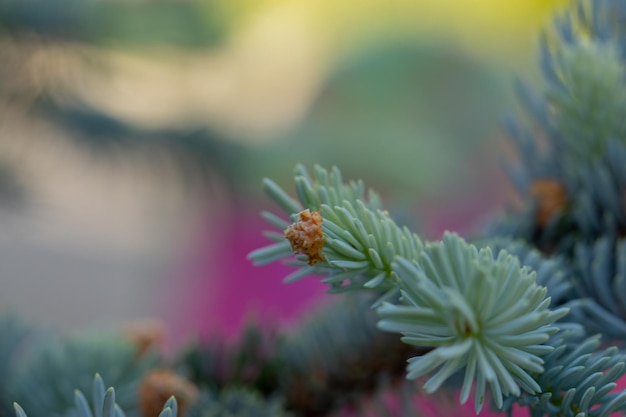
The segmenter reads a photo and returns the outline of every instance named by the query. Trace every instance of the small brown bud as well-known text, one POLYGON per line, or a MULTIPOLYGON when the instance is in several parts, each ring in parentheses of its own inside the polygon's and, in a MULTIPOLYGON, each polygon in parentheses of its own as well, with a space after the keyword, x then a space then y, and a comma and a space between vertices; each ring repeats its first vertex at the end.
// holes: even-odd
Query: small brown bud
POLYGON ((325 240, 322 229, 323 217, 317 212, 311 212, 307 209, 299 213, 299 220, 287 228, 284 235, 289 241, 294 252, 305 254, 308 258, 308 264, 313 265, 325 259, 322 253, 325 240))
POLYGON ((177 375, 172 370, 162 369, 150 371, 143 380, 139 388, 139 394, 140 406, 143 417, 158 417, 165 403, 173 394, 176 398, 179 410, 178 415, 183 415, 188 406, 196 400, 198 396, 198 390, 196 386, 187 380, 177 375))
POLYGON ((142 320, 138 321, 132 322, 125 326, 123 330, 124 335, 137 347, 137 356, 141 357, 153 347, 160 347, 165 341, 167 333, 166 325, 162 322, 157 320, 142 320))
POLYGON ((536 215, 537 224, 541 227, 545 226, 555 215, 563 211, 566 207, 568 203, 568 199, 567 192, 564 185, 559 180, 545 178, 535 180, 530 187, 530 192, 537 204, 536 215))

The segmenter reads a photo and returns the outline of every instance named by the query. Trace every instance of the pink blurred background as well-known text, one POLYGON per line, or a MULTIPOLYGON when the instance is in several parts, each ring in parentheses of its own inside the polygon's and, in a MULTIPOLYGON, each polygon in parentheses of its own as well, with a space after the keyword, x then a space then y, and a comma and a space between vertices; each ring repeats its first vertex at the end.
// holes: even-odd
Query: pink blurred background
POLYGON ((70 332, 96 326, 119 326, 138 319, 157 318, 167 324, 171 349, 198 335, 220 333, 233 338, 250 317, 291 327, 326 297, 325 288, 313 277, 286 286, 282 281, 289 268, 276 264, 255 268, 245 255, 267 243, 261 232, 267 228, 258 212, 277 209, 261 191, 261 178, 271 177, 291 192, 292 169, 297 162, 339 166, 347 180, 361 178, 380 193, 394 217, 427 238, 437 238, 446 229, 468 234, 492 212, 515 199, 501 165, 511 154, 499 124, 515 108, 511 81, 516 74, 533 82, 537 80, 536 40, 555 10, 569 2, 565 0, 476 0, 468 3, 451 0, 396 1, 388 3, 355 0, 302 2, 283 0, 189 0, 178 3, 149 1, 84 3, 64 0, 52 6, 36 0, 28 4, 11 0, 0 5, 0 241, 0 308, 39 323, 70 332))

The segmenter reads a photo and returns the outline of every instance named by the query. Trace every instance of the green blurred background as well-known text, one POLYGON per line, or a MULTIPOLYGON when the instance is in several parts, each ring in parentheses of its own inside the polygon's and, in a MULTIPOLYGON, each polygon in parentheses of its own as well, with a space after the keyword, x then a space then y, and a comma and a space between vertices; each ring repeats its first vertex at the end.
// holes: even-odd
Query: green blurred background
MULTIPOLYGON (((289 188, 294 163, 338 165, 346 178, 361 178, 382 193, 393 215, 431 237, 445 228, 463 229, 509 197, 501 165, 507 150, 499 122, 516 107, 511 87, 514 76, 536 81, 535 51, 540 30, 546 26, 553 11, 569 3, 564 0, 407 0, 377 1, 209 0, 153 1, 5 0, 0 3, 0 226, 0 307, 69 330, 96 322, 110 324, 145 316, 157 316, 175 326, 188 316, 208 314, 202 306, 224 295, 224 281, 235 281, 225 262, 245 262, 246 247, 226 228, 270 206, 260 191, 260 178, 268 176, 289 188), (232 260, 219 251, 224 246, 241 252, 232 260)), ((261 227, 254 223, 246 230, 236 232, 260 235, 261 227)))

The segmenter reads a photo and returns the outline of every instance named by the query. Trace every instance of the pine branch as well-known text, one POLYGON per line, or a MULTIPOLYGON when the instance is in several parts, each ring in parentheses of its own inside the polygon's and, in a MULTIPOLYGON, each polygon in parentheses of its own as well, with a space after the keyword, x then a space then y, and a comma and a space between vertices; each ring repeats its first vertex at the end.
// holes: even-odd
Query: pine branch
POLYGON ((535 284, 535 274, 520 266, 518 260, 502 250, 496 258, 489 248, 478 250, 455 235, 446 234, 442 242, 427 245, 424 252, 416 262, 411 263, 401 258, 397 259, 394 268, 401 281, 400 285, 404 302, 399 305, 384 304, 379 310, 381 329, 403 333, 405 343, 434 348, 431 352, 421 357, 412 358, 408 367, 408 378, 417 378, 438 370, 423 386, 427 392, 433 393, 451 376, 458 371, 465 371, 460 403, 465 403, 469 397, 472 386, 476 384, 475 401, 477 413, 481 410, 485 399, 485 387, 489 384, 496 407, 503 408, 503 397, 520 395, 520 388, 531 393, 539 392, 540 388, 530 374, 543 372, 543 356, 551 351, 553 347, 543 344, 559 329, 552 324, 567 313, 568 309, 548 310, 550 299, 546 297, 546 288, 535 284))
POLYGON ((39 346, 23 359, 10 377, 9 394, 11 400, 21 404, 31 417, 41 417, 62 416, 74 406, 74 390, 85 392, 91 388, 94 373, 99 373, 117 386, 117 400, 130 416, 138 416, 137 387, 147 371, 159 362, 154 354, 137 355, 139 348, 128 339, 116 333, 101 333, 81 335, 73 338, 57 340, 51 338, 39 346))
MULTIPOLYGON (((69 417, 125 417, 125 414, 121 407, 116 403, 116 393, 113 387, 106 389, 103 380, 98 373, 93 379, 92 400, 91 407, 83 392, 77 389, 74 390, 74 398, 73 407, 64 414, 69 417)), ((177 417, 178 411, 178 403, 172 395, 165 403, 158 417, 177 417)), ((17 403, 13 403, 16 417, 28 417, 26 411, 17 403)), ((38 393, 32 393, 35 397, 38 393)))
MULTIPOLYGON (((591 417, 607 417, 617 412, 626 410, 626 391, 615 392, 616 383, 626 372, 626 356, 614 347, 600 350, 600 335, 583 339, 581 331, 566 331, 553 336, 551 343, 556 349, 544 357, 546 372, 536 377, 541 389, 539 394, 526 395, 516 400, 519 404, 529 406, 532 417, 558 417, 562 416, 591 417)), ((515 399, 511 398, 505 404, 510 416, 515 399)))
MULTIPOLYGON (((466 372, 460 402, 466 402, 472 387, 476 386, 476 412, 481 411, 484 402, 486 385, 490 386, 495 404, 500 409, 503 405, 503 397, 520 395, 520 388, 535 394, 540 388, 529 374, 543 372, 541 357, 551 351, 552 347, 542 344, 559 329, 552 324, 567 313, 567 309, 548 310, 550 299, 545 297, 547 290, 535 283, 535 273, 520 267, 519 260, 502 250, 496 258, 488 248, 481 251, 454 235, 446 235, 443 241, 424 245, 417 236, 396 226, 384 211, 376 211, 381 218, 375 218, 366 205, 358 200, 332 208, 319 201, 310 193, 300 193, 301 203, 321 204, 321 216, 314 224, 321 229, 324 261, 304 269, 327 274, 332 283, 350 281, 341 290, 361 290, 373 279, 366 281, 360 277, 377 277, 382 273, 388 294, 402 294, 399 305, 385 303, 377 309, 381 319, 379 327, 385 330, 402 333, 404 342, 433 350, 425 355, 412 358, 407 369, 409 378, 417 378, 439 369, 425 385, 426 392, 435 392, 450 376, 459 371, 466 372), (389 248, 384 261, 378 264, 370 259, 356 261, 355 256, 381 248, 389 248), (353 250, 353 260, 338 261, 337 242, 353 250), (390 225, 387 234, 381 225, 390 225), (360 207, 350 211, 346 207, 360 207)), ((284 207, 302 208, 288 202, 287 194, 272 187, 272 195, 284 207)), ((335 189, 324 184, 324 195, 336 194, 335 189)), ((263 252, 256 251, 251 258, 263 260, 263 252)))
POLYGON ((392 269, 392 262, 397 255, 409 259, 415 259, 422 250, 423 245, 419 237, 406 228, 399 227, 386 211, 380 210, 380 201, 376 192, 370 191, 366 200, 362 181, 342 183, 340 170, 333 168, 330 173, 319 165, 315 167, 316 177, 311 177, 302 165, 297 165, 295 181, 299 203, 290 198, 287 193, 270 180, 264 180, 266 191, 282 209, 287 212, 295 223, 290 226, 270 214, 263 214, 272 224, 281 227, 287 225, 284 234, 289 240, 275 234, 278 243, 253 251, 248 257, 259 265, 291 257, 293 252, 305 254, 308 266, 300 256, 294 264, 300 269, 285 278, 285 282, 292 282, 311 274, 324 275, 323 282, 329 284, 331 292, 343 292, 358 289, 374 289, 378 292, 387 292, 380 300, 391 297, 398 291, 392 269), (309 254, 311 247, 317 247, 315 239, 319 239, 323 244, 319 248, 320 253, 309 254), (312 212, 323 219, 316 224, 309 220, 312 212), (318 258, 322 261, 311 262, 311 258, 318 258))
POLYGON ((525 107, 529 123, 525 124, 511 119, 508 124, 509 132, 519 151, 521 161, 509 171, 526 203, 526 210, 514 214, 491 230, 492 235, 506 235, 524 239, 548 253, 559 253, 572 256, 575 246, 582 241, 589 243, 617 229, 622 236, 626 233, 626 204, 624 197, 626 186, 626 168, 623 162, 626 154, 626 64, 623 59, 626 48, 626 32, 622 23, 626 16, 626 10, 621 3, 611 0, 595 0, 588 2, 578 1, 576 9, 555 18, 554 34, 544 36, 541 50, 542 64, 545 86, 539 95, 523 84, 518 84, 518 94, 525 107))

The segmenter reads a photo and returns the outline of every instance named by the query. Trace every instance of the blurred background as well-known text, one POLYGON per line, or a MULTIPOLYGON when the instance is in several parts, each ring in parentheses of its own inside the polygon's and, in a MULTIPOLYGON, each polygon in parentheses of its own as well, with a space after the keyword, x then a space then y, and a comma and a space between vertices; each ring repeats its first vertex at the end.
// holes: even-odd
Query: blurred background
POLYGON ((246 254, 265 243, 259 210, 276 208, 261 192, 261 179, 268 176, 292 191, 292 171, 296 162, 340 166, 345 178, 361 178, 382 194, 391 214, 427 237, 438 237, 445 228, 463 232, 511 197, 501 166, 508 154, 500 122, 515 106, 512 84, 515 75, 531 81, 538 79, 535 52, 539 35, 555 10, 568 4, 566 0, 395 0, 386 2, 363 0, 133 0, 3 0, 0 9, 0 308, 46 325, 71 330, 97 325, 114 325, 148 317, 164 320, 174 341, 216 330, 233 333, 250 317, 286 322, 296 320, 324 295, 324 288, 314 279, 283 285, 284 266, 252 267, 246 254))

